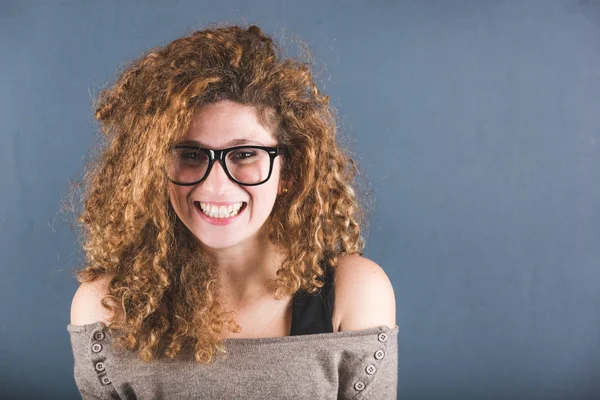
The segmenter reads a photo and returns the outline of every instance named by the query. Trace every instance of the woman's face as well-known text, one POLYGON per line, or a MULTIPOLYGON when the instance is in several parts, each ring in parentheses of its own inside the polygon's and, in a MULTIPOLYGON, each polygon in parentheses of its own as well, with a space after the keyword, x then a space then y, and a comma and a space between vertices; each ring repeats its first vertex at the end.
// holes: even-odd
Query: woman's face
MULTIPOLYGON (((215 161, 209 174, 202 182, 192 186, 183 186, 170 183, 169 190, 171 204, 180 219, 187 227, 204 245, 214 249, 221 249, 231 247, 255 237, 270 214, 280 189, 281 155, 274 159, 272 174, 268 182, 255 186, 243 186, 229 179, 220 163, 215 161), (241 202, 246 203, 237 215, 227 218, 213 218, 201 210, 210 207, 209 214, 222 206, 229 207, 241 202)), ((279 145, 271 133, 259 123, 254 108, 231 101, 221 101, 203 107, 194 117, 193 122, 181 141, 196 141, 203 147, 216 150, 247 144, 273 147, 279 145)))

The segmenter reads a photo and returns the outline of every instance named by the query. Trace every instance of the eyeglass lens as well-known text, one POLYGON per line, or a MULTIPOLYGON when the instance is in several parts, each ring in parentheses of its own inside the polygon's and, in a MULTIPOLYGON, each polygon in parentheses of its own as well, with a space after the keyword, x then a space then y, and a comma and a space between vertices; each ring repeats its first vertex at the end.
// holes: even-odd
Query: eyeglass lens
MULTIPOLYGON (((232 177, 239 182, 245 184, 253 184, 261 182, 265 180, 269 174, 270 164, 270 156, 268 152, 262 149, 248 148, 239 148, 228 153, 225 159, 226 167, 232 177)), ((191 147, 189 148, 175 148, 171 150, 168 169, 170 178, 174 181, 180 183, 192 183, 201 180, 204 176, 207 170, 209 163, 209 155, 202 151, 191 147)))

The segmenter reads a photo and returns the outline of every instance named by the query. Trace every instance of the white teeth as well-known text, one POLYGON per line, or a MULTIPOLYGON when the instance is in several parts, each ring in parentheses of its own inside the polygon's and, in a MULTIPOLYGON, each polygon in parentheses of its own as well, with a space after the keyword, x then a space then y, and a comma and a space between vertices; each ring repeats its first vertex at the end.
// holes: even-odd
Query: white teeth
POLYGON ((242 202, 231 204, 227 206, 222 206, 218 207, 214 205, 200 202, 200 207, 203 212, 207 215, 213 218, 227 218, 232 217, 238 214, 243 204, 242 202))

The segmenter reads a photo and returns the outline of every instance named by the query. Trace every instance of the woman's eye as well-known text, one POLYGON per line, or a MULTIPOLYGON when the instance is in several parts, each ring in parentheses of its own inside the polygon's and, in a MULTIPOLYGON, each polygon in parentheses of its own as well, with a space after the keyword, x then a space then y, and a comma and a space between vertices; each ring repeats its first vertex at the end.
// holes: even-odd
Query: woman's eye
POLYGON ((255 154, 254 152, 246 151, 235 152, 234 157, 235 159, 240 160, 247 159, 252 157, 256 155, 255 154))
POLYGON ((206 159, 206 155, 200 152, 194 151, 187 151, 189 152, 184 152, 180 153, 180 161, 197 162, 204 162, 206 159))
POLYGON ((180 155, 180 159, 185 160, 195 160, 197 157, 197 153, 183 153, 181 154, 180 155))

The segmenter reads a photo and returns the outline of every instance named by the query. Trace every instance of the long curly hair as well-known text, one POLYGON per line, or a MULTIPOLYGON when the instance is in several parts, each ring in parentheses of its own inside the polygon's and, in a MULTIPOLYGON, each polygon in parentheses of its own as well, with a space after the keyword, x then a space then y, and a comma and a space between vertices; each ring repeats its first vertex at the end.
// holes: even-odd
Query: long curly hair
POLYGON ((261 123, 271 131, 276 139, 291 150, 282 163, 282 176, 291 182, 287 196, 279 196, 263 228, 271 242, 285 250, 285 261, 267 287, 278 300, 302 289, 312 294, 323 285, 324 265, 336 267, 339 255, 363 253, 368 191, 360 185, 358 165, 337 132, 336 115, 327 95, 321 94, 315 83, 310 53, 300 40, 302 55, 291 58, 284 57, 279 45, 254 25, 246 27, 220 25, 191 33, 163 46, 151 49, 123 67, 115 82, 102 90, 94 100, 95 117, 100 123, 101 140, 92 146, 92 155, 80 177, 70 184, 68 209, 75 214, 77 228, 86 260, 73 272, 79 282, 90 282, 103 277, 110 278, 101 305, 112 315, 106 328, 118 334, 114 346, 138 352, 139 357, 146 362, 165 356, 174 359, 188 343, 198 363, 210 363, 216 353, 227 353, 220 335, 225 323, 237 333, 240 329, 231 310, 224 310, 220 300, 214 259, 199 246, 194 236, 178 218, 170 202, 165 167, 169 148, 186 132, 194 114, 204 105, 225 99, 254 107, 261 123))

